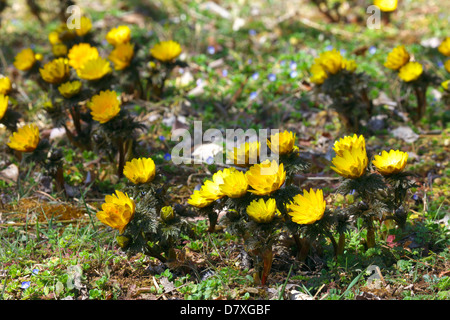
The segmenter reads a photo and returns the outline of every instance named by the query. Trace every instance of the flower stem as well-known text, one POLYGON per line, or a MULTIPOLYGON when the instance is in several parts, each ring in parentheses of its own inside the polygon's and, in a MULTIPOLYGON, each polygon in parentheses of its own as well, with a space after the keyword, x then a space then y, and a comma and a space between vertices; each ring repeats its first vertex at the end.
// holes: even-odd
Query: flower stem
POLYGON ((269 275, 273 260, 273 252, 271 247, 267 247, 269 248, 265 248, 263 252, 262 251, 263 267, 261 279, 261 284, 264 286, 267 280, 268 276, 269 275))
POLYGON ((218 214, 211 208, 210 212, 208 214, 209 223, 210 225, 208 231, 210 233, 214 232, 215 230, 218 219, 218 214))
POLYGON ((306 261, 310 248, 310 243, 308 239, 306 238, 300 238, 300 249, 298 253, 298 260, 302 262, 306 261))
POLYGON ((124 143, 123 138, 118 138, 117 143, 119 154, 118 168, 117 175, 120 180, 123 176, 123 172, 125 161, 125 147, 124 143))
POLYGON ((345 245, 345 233, 340 233, 338 243, 337 255, 342 255, 344 251, 345 245))
POLYGON ((367 233, 366 239, 367 247, 370 248, 374 248, 375 246, 375 229, 373 225, 373 220, 371 217, 369 222, 368 220, 367 233))
POLYGON ((417 87, 414 89, 417 101, 417 112, 416 121, 420 121, 424 115, 426 110, 426 94, 425 96, 426 89, 424 90, 422 90, 422 88, 417 87))

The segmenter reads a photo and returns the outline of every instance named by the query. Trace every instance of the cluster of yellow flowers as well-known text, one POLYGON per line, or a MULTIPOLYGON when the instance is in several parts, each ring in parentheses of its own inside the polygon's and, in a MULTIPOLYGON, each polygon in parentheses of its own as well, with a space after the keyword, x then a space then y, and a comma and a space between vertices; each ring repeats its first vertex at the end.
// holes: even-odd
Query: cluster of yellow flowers
MULTIPOLYGON (((333 148, 336 154, 332 161, 333 166, 330 166, 333 170, 344 178, 353 179, 359 178, 365 174, 367 170, 369 162, 366 149, 365 140, 362 135, 358 136, 355 134, 352 136, 347 136, 336 141, 333 148)), ((387 176, 401 172, 405 168, 408 157, 408 153, 397 150, 391 150, 388 152, 384 151, 379 155, 375 155, 372 163, 382 175, 387 176)))
MULTIPOLYGON (((194 207, 203 208, 209 206, 215 201, 224 197, 239 198, 249 193, 260 197, 248 204, 246 211, 250 218, 259 223, 268 223, 280 214, 273 197, 274 193, 284 185, 286 180, 286 172, 283 163, 267 159, 259 163, 251 164, 251 158, 259 162, 260 141, 250 143, 246 142, 232 152, 232 159, 236 166, 248 168, 245 173, 233 167, 218 171, 212 176, 212 180, 205 181, 199 190, 195 190, 187 202, 194 207)), ((295 217, 303 217, 296 220, 308 224, 312 223, 320 219, 325 209, 323 205, 319 207, 324 209, 319 214, 315 209, 311 210, 318 202, 323 202, 323 194, 321 190, 308 192, 304 190, 305 195, 296 197, 289 208, 289 214, 295 217)), ((299 149, 295 145, 295 134, 286 130, 286 131, 271 135, 267 143, 273 152, 277 152, 281 155, 295 152, 299 149)))
MULTIPOLYGON (((105 196, 105 202, 102 206, 102 210, 97 213, 97 217, 102 223, 120 231, 122 234, 125 228, 134 217, 136 205, 133 199, 130 198, 127 194, 122 192, 123 191, 116 190, 116 195, 109 195, 105 196)), ((134 184, 138 185, 152 182, 156 173, 156 169, 154 161, 150 158, 135 158, 130 161, 126 162, 124 169, 124 175, 134 184)))
MULTIPOLYGON (((48 38, 54 57, 42 65, 44 57, 41 53, 36 53, 30 48, 26 48, 16 54, 13 64, 20 71, 37 74, 44 82, 54 86, 63 98, 71 99, 80 95, 86 80, 88 85, 98 83, 113 72, 111 62, 117 72, 123 70, 130 66, 135 55, 134 45, 131 41, 131 29, 124 24, 110 30, 106 35, 106 41, 114 47, 107 58, 101 57, 99 48, 91 44, 92 28, 92 21, 84 15, 80 20, 80 28, 68 29, 67 25, 63 24, 49 34, 48 38), (74 74, 79 79, 72 79, 74 74)), ((102 124, 107 122, 118 115, 121 109, 121 100, 115 90, 102 90, 99 92, 95 92, 86 105, 91 111, 92 119, 102 124)), ((164 63, 172 63, 181 53, 181 47, 176 41, 162 41, 150 49, 150 56, 164 63)), ((0 121, 4 116, 8 106, 9 97, 7 95, 12 88, 10 79, 6 77, 0 77, 0 121)), ((36 138, 30 130, 17 133, 17 137, 23 137, 26 133, 30 135, 29 140, 35 142, 36 138)), ((31 150, 30 144, 26 144, 22 149, 31 150)), ((17 143, 11 145, 17 147, 17 143)))
POLYGON ((346 70, 350 72, 354 72, 357 66, 355 60, 350 60, 343 58, 340 52, 334 49, 321 53, 319 57, 314 60, 314 64, 310 68, 311 75, 310 82, 320 85, 331 75, 336 74, 342 70, 346 70))
MULTIPOLYGON (((84 15, 80 20, 80 28, 70 30, 66 25, 62 25, 56 30, 50 33, 48 38, 55 58, 42 66, 39 70, 42 79, 48 83, 58 85, 58 90, 64 98, 71 98, 81 90, 81 81, 64 82, 70 77, 70 67, 75 71, 80 80, 97 81, 112 73, 111 61, 115 70, 120 71, 129 67, 135 54, 134 45, 131 41, 131 31, 128 26, 122 25, 111 29, 106 35, 106 41, 114 47, 107 59, 100 56, 98 48, 91 45, 86 37, 92 30, 92 21, 84 15), (73 43, 73 39, 78 40, 68 48, 68 43, 73 43)), ((164 63, 173 62, 182 52, 181 46, 176 42, 171 40, 160 42, 150 49, 151 56, 164 63)), ((29 71, 35 64, 43 59, 43 55, 34 53, 32 49, 25 48, 15 56, 14 66, 21 71, 29 71)))
MULTIPOLYGON (((30 152, 34 151, 37 147, 40 140, 39 131, 38 127, 34 124, 29 124, 20 128, 9 137, 9 141, 7 144, 10 148, 20 152, 30 152)), ((12 85, 11 80, 7 77, 0 77, 0 122, 4 119, 8 109, 9 98, 8 94, 12 91, 12 85)))
POLYGON ((416 61, 411 61, 411 56, 408 52, 403 45, 399 45, 392 50, 388 55, 384 65, 386 67, 393 70, 398 71, 398 77, 405 82, 411 82, 417 80, 421 76, 423 72, 423 68, 422 64, 416 61))

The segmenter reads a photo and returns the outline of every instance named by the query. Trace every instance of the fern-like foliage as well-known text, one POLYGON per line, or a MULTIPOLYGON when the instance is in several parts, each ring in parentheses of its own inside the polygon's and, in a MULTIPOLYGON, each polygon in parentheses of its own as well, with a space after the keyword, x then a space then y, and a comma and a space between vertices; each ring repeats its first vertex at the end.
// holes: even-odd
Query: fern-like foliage
POLYGON ((189 232, 191 226, 183 216, 177 214, 175 209, 174 214, 170 219, 166 219, 161 216, 161 208, 167 205, 166 191, 165 184, 154 181, 152 183, 137 185, 130 185, 124 188, 124 192, 134 199, 136 206, 134 217, 128 225, 123 235, 129 239, 126 249, 132 252, 142 252, 160 259, 164 262, 167 260, 169 251, 174 247, 181 234, 189 232))

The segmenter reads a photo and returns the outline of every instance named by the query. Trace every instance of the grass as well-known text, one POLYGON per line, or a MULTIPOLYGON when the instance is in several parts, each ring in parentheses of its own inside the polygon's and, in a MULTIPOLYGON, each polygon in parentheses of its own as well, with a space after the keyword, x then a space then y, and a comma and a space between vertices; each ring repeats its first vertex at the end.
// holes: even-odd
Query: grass
MULTIPOLYGON (((124 299, 174 299, 197 300, 228 299, 289 299, 293 289, 317 300, 349 300, 374 297, 398 300, 448 300, 450 296, 449 252, 450 238, 448 226, 443 219, 449 215, 448 158, 448 124, 436 121, 445 117, 445 105, 435 100, 436 92, 429 92, 427 114, 418 125, 407 123, 422 137, 411 145, 393 137, 387 128, 368 141, 370 146, 406 148, 417 156, 408 169, 419 175, 421 183, 408 200, 408 223, 403 230, 380 225, 376 248, 367 250, 364 243, 365 233, 358 220, 346 236, 346 251, 336 260, 332 258, 332 245, 323 239, 303 264, 294 258, 295 245, 287 237, 279 237, 289 245, 277 247, 273 266, 266 288, 256 285, 252 276, 252 266, 239 239, 225 231, 208 234, 206 220, 193 220, 193 234, 183 236, 176 249, 184 262, 174 266, 167 266, 142 254, 128 255, 117 246, 114 232, 96 220, 95 213, 103 201, 103 196, 124 185, 124 181, 113 178, 110 166, 93 152, 80 153, 62 142, 65 181, 74 188, 75 196, 68 199, 42 188, 42 174, 34 172, 32 166, 20 175, 19 183, 0 180, 0 300, 69 299, 113 300, 124 299), (373 285, 370 281, 374 265, 379 268, 382 278, 373 285), (425 134, 439 129, 437 136, 425 134), (389 236, 395 236, 394 242, 388 242, 389 236)), ((332 46, 341 50, 346 57, 354 59, 371 78, 371 99, 384 93, 393 100, 399 99, 399 88, 383 65, 386 52, 403 40, 418 59, 425 61, 443 77, 445 69, 436 67, 443 59, 434 50, 421 46, 421 40, 445 36, 448 20, 435 18, 439 13, 423 14, 425 6, 436 7, 436 3, 416 1, 407 4, 418 13, 405 20, 403 11, 391 28, 377 32, 355 24, 320 24, 314 28, 294 16, 277 22, 283 11, 293 5, 288 2, 243 2, 239 12, 241 17, 250 16, 244 27, 236 31, 227 19, 220 19, 197 2, 157 1, 162 19, 146 22, 144 29, 133 24, 133 38, 140 39, 145 49, 158 39, 166 37, 180 41, 187 54, 188 68, 169 79, 167 97, 156 106, 165 120, 173 115, 185 117, 187 122, 202 120, 204 132, 210 127, 227 128, 248 128, 285 127, 299 129, 303 148, 325 154, 330 142, 323 137, 337 137, 343 129, 336 117, 324 104, 312 100, 301 81, 309 77, 308 69, 316 54, 332 46), (179 85, 183 78, 188 73, 193 79, 186 84, 179 85), (256 4, 260 5, 260 14, 250 15, 256 4), (197 96, 194 89, 205 83, 197 96)), ((165 157, 173 145, 169 139, 172 127, 160 121, 152 124, 141 139, 142 147, 152 150, 152 157, 172 185, 174 202, 185 201, 193 187, 185 182, 197 173, 213 171, 213 166, 173 168, 165 157)), ((27 12, 6 11, 14 20, 5 28, 0 29, 0 49, 5 61, 11 62, 18 48, 33 45, 38 52, 45 52, 46 35, 57 26, 48 22, 39 33, 35 21, 27 12)), ((46 100, 34 83, 25 79, 19 83, 24 94, 19 96, 19 103, 28 106, 26 118, 36 117, 47 127, 40 107, 46 100)), ((104 4, 113 25, 125 18, 133 7, 132 1, 112 1, 104 4)), ((319 160, 313 165, 312 172, 331 177, 331 170, 319 160)), ((320 180, 306 180, 305 184, 323 187, 331 194, 335 184, 320 180)), ((307 21, 320 21, 321 17, 313 6, 304 6, 307 21)), ((1 170, 14 161, 14 157, 3 147, 1 151, 1 170)), ((94 21, 104 21, 105 11, 96 11, 83 2, 94 21)), ((352 198, 327 199, 332 207, 346 205, 352 198)), ((149 108, 136 106, 136 116, 145 116, 149 108)), ((222 1, 224 8, 237 9, 236 1, 222 1)), ((390 118, 387 123, 396 127, 400 119, 390 118)))

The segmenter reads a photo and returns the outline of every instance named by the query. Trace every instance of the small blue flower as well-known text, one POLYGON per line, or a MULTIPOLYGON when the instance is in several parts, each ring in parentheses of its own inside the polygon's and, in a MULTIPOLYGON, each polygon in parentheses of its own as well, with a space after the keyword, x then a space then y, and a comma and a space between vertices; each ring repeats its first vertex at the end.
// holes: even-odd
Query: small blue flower
POLYGON ((354 188, 350 193, 352 195, 354 195, 356 191, 354 188))
POLYGON ((377 49, 375 46, 371 46, 369 49, 369 53, 372 55, 376 53, 377 49))
POLYGON ((290 74, 290 77, 293 78, 297 77, 298 74, 297 71, 293 70, 290 74))
POLYGON ((23 289, 28 289, 26 288, 30 287, 31 283, 30 281, 24 281, 23 283, 22 281, 20 288, 23 289))
POLYGON ((252 30, 249 30, 249 35, 251 36, 255 36, 257 34, 255 30, 254 29, 250 29, 252 30))
POLYGON ((166 153, 164 156, 164 160, 169 161, 171 160, 171 154, 170 153, 166 153))
POLYGON ((297 67, 297 63, 293 61, 290 63, 290 69, 295 70, 297 67))
POLYGON ((419 198, 417 194, 414 194, 412 198, 417 201, 419 198))
POLYGON ((445 64, 441 61, 438 61, 437 64, 439 68, 442 68, 444 65, 445 64))
POLYGON ((32 272, 33 274, 37 275, 39 273, 39 269, 35 268, 37 269, 33 269, 32 272))
POLYGON ((260 73, 256 72, 252 75, 252 79, 255 80, 257 80, 259 78, 259 74, 260 73))
POLYGON ((228 70, 227 69, 223 69, 222 71, 222 75, 223 77, 227 77, 228 73, 228 70))
POLYGON ((272 82, 276 80, 276 75, 271 73, 271 74, 268 75, 268 80, 272 82))
POLYGON ((251 92, 249 97, 251 101, 252 100, 253 100, 257 97, 258 93, 256 92, 251 92))
POLYGON ((200 78, 196 80, 196 85, 199 86, 203 83, 203 79, 200 78))
POLYGON ((281 60, 280 62, 280 66, 284 66, 286 64, 285 60, 281 60))
POLYGON ((247 62, 247 64, 252 64, 252 59, 248 59, 247 62))
POLYGON ((211 156, 210 156, 206 159, 206 163, 210 165, 214 163, 214 158, 211 156))
POLYGON ((345 49, 341 49, 340 52, 343 56, 347 51, 345 49))
POLYGON ((325 49, 328 51, 333 49, 333 46, 332 45, 328 45, 325 49))
POLYGON ((212 55, 213 54, 215 53, 215 48, 212 46, 208 46, 207 51, 208 53, 212 55))
POLYGON ((161 141, 165 141, 165 137, 162 135, 160 136, 159 137, 160 142, 161 141))

